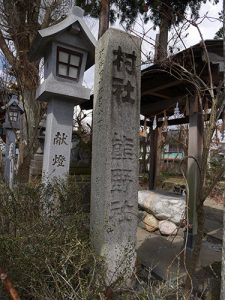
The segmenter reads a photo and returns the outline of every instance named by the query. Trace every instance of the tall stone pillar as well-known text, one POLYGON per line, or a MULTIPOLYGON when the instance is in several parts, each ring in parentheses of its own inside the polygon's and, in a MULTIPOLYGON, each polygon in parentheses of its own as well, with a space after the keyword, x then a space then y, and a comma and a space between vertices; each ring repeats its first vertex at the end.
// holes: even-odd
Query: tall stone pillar
POLYGON ((140 39, 121 31, 114 29, 109 29, 98 42, 96 53, 94 102, 93 121, 92 162, 91 207, 91 237, 92 243, 98 254, 104 257, 106 265, 106 284, 109 285, 114 282, 121 276, 128 280, 134 270, 136 257, 135 250, 137 222, 138 176, 139 128, 140 106, 140 68, 141 64, 140 39))

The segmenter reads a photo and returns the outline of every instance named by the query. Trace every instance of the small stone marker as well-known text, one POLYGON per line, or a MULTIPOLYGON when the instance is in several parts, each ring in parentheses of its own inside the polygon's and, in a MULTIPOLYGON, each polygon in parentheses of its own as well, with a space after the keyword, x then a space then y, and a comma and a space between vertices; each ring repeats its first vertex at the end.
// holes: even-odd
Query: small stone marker
POLYGON ((9 186, 12 190, 13 187, 14 177, 14 163, 13 161, 15 157, 15 149, 16 137, 15 130, 7 128, 6 133, 6 151, 5 155, 4 172, 4 177, 5 181, 9 186))
POLYGON ((13 143, 12 142, 9 146, 9 152, 8 156, 9 162, 9 186, 11 190, 13 189, 14 181, 14 174, 15 176, 14 168, 15 152, 15 144, 13 143))
POLYGON ((21 120, 21 115, 24 111, 22 106, 19 103, 19 101, 17 95, 11 95, 9 102, 4 106, 1 107, 2 110, 5 110, 5 121, 3 125, 4 130, 5 128, 6 136, 6 150, 5 155, 4 172, 4 176, 5 182, 9 185, 10 189, 13 189, 14 179, 14 162, 16 154, 15 152, 16 150, 16 132, 19 128, 20 130, 21 120))
POLYGON ((138 162, 139 140, 138 136, 140 109, 140 68, 141 64, 140 53, 140 39, 121 31, 114 29, 109 29, 98 42, 96 53, 95 82, 93 124, 92 167, 91 212, 91 236, 92 242, 98 254, 104 257, 106 265, 106 284, 109 285, 114 282, 121 276, 126 280, 130 278, 134 270, 136 257, 135 249, 136 241, 137 217, 138 177, 138 162))

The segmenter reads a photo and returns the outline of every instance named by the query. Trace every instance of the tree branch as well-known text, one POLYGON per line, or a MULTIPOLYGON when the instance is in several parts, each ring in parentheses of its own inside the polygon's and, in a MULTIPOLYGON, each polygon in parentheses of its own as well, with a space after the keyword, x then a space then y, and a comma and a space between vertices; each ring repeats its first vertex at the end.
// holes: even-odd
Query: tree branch
POLYGON ((0 29, 0 48, 2 51, 5 57, 11 66, 12 65, 15 63, 16 59, 13 55, 8 46, 4 38, 2 31, 0 29))

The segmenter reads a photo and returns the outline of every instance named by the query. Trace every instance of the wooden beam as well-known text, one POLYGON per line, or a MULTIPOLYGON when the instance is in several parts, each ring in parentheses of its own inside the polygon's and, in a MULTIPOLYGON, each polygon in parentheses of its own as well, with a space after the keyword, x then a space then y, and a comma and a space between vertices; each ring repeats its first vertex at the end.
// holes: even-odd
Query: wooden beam
POLYGON ((170 96, 162 95, 164 94, 157 93, 150 91, 146 91, 142 93, 142 97, 143 96, 149 95, 156 96, 163 99, 169 100, 172 98, 170 96))
MULTIPOLYGON (((168 125, 168 126, 184 124, 188 124, 189 122, 189 118, 190 117, 186 116, 178 119, 172 119, 167 121, 168 125)), ((151 121, 147 121, 146 124, 146 126, 151 128, 153 126, 153 122, 151 121)), ((163 125, 163 121, 158 121, 157 123, 157 127, 161 127, 163 125)), ((143 126, 144 126, 144 120, 140 120, 140 125, 143 126)))
POLYGON ((174 98, 164 101, 158 101, 154 103, 151 103, 149 100, 149 103, 144 103, 146 104, 141 105, 141 114, 145 115, 145 114, 149 116, 149 115, 153 116, 159 112, 169 108, 170 106, 175 105, 178 99, 174 98))
POLYGON ((149 82, 149 79, 145 78, 146 79, 142 79, 142 81, 141 90, 143 95, 143 92, 148 92, 146 91, 152 92, 156 92, 164 90, 168 88, 170 88, 185 83, 185 81, 183 80, 173 80, 168 82, 164 84, 161 83, 161 81, 158 81, 157 85, 154 87, 151 86, 151 82, 149 82))
MULTIPOLYGON (((176 119, 167 120, 168 127, 169 126, 175 125, 188 124, 189 122, 189 116, 184 116, 184 117, 176 119)), ((146 126, 151 128, 153 126, 153 122, 151 121, 146 121, 146 126)), ((210 114, 206 114, 205 116, 204 114, 204 120, 205 122, 209 120, 210 116, 210 114)), ((163 125, 163 121, 158 121, 157 123, 157 127, 161 127, 163 125)), ((140 125, 143 126, 144 126, 144 121, 142 120, 140 120, 140 125)), ((224 116, 223 115, 221 112, 220 119, 224 116)))

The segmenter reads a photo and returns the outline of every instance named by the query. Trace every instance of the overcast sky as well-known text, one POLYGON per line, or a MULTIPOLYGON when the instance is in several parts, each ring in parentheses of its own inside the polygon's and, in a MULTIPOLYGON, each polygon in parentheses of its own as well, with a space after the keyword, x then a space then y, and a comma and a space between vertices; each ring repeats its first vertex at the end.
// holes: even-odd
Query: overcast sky
MULTIPOLYGON (((202 5, 200 12, 200 16, 201 24, 198 24, 204 39, 213 39, 216 33, 222 25, 222 23, 218 21, 218 14, 222 9, 222 0, 216 5, 211 4, 213 3, 208 2, 202 5), (202 18, 207 15, 207 18, 202 18)), ((153 47, 150 43, 154 44, 155 37, 157 30, 155 31, 151 29, 152 25, 150 22, 143 28, 141 18, 136 22, 139 23, 135 26, 134 30, 138 32, 147 32, 146 36, 147 42, 143 42, 142 49, 143 53, 148 53, 153 54, 153 47)), ((185 35, 188 31, 188 36, 184 40, 185 46, 188 47, 200 42, 201 39, 197 29, 191 25, 185 33, 185 35)), ((93 88, 94 76, 94 67, 93 67, 87 71, 84 77, 84 84, 90 88, 93 88)), ((87 21, 88 25, 91 29, 97 39, 98 25, 98 21, 88 18, 87 21)), ((123 29, 118 23, 111 27, 119 28, 123 30, 123 29)), ((182 43, 178 43, 177 46, 182 49, 182 43)), ((141 59, 145 60, 145 56, 143 54, 141 59)))

